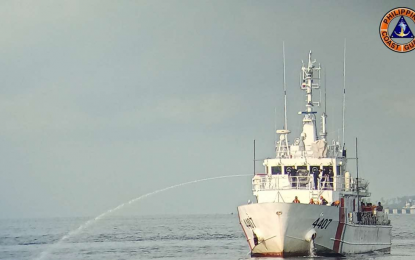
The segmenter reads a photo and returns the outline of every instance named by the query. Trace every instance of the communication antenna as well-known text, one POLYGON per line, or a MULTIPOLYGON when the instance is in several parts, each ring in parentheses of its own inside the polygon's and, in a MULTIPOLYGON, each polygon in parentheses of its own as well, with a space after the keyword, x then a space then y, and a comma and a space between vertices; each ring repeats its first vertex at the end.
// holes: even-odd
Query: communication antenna
POLYGON ((324 113, 327 114, 327 110, 326 112, 327 108, 326 97, 327 97, 326 92, 326 87, 327 83, 326 78, 326 70, 328 69, 325 69, 324 72, 324 113))
POLYGON ((276 153, 277 151, 277 157, 281 158, 282 157, 290 157, 290 149, 288 143, 288 134, 291 132, 288 130, 287 111, 287 100, 286 87, 285 66, 285 44, 283 40, 283 78, 284 100, 284 128, 281 130, 277 130, 276 133, 279 134, 279 140, 277 146, 276 153))
POLYGON ((285 65, 285 49, 284 40, 283 42, 283 78, 284 96, 284 130, 288 130, 287 113, 287 103, 286 86, 286 76, 285 70, 286 72, 285 65))
POLYGON ((255 177, 256 169, 256 157, 255 150, 256 152, 255 145, 255 138, 253 141, 253 168, 254 172, 253 174, 255 177))
POLYGON ((342 122, 343 124, 342 129, 343 133, 342 134, 343 147, 342 149, 344 154, 345 146, 345 120, 346 98, 346 59, 346 37, 344 40, 344 57, 343 80, 343 109, 342 122))
POLYGON ((277 142, 277 133, 276 135, 277 127, 277 107, 275 107, 274 110, 274 142, 275 146, 277 142))
POLYGON ((358 210, 358 212, 360 212, 360 208, 359 193, 359 179, 358 162, 358 140, 356 136, 356 170, 357 176, 356 180, 357 186, 356 185, 357 194, 358 210))
MULTIPOLYGON (((326 73, 324 69, 324 111, 321 116, 321 131, 320 133, 321 139, 326 140, 327 134, 326 125, 327 127, 327 118, 326 107, 327 109, 326 102, 326 73)), ((321 102, 321 88, 320 90, 320 104, 321 102)))

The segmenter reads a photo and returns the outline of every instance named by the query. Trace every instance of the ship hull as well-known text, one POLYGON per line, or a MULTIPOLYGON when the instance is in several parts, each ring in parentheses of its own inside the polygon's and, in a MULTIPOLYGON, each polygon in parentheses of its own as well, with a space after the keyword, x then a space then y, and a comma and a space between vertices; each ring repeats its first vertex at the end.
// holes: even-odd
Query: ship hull
POLYGON ((292 256, 309 255, 312 241, 317 255, 344 255, 356 253, 363 253, 375 251, 390 251, 391 243, 391 227, 378 225, 357 225, 347 223, 344 207, 288 203, 259 203, 240 206, 238 208, 240 222, 250 247, 252 256, 292 256), (315 233, 314 240, 310 237, 315 233))

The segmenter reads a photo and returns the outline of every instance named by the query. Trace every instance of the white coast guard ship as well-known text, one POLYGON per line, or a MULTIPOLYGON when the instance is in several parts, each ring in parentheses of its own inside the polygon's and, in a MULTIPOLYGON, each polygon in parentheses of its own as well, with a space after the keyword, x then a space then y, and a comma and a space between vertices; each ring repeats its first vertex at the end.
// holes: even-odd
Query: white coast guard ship
POLYGON ((320 88, 320 64, 318 68, 312 60, 310 51, 308 65, 302 67, 302 82, 301 87, 306 93, 306 111, 298 113, 303 115, 301 136, 294 140, 293 144, 289 144, 288 139, 289 132, 286 122, 283 130, 277 130, 279 140, 276 145, 276 157, 272 159, 266 159, 262 162, 265 169, 265 174, 255 174, 252 180, 253 191, 258 203, 243 205, 238 207, 239 219, 251 251, 251 256, 275 256, 310 255, 310 249, 318 255, 342 255, 375 251, 383 251, 390 252, 391 244, 391 226, 386 214, 374 206, 362 204, 370 195, 367 180, 353 178, 347 169, 346 150, 338 142, 334 142, 329 146, 326 140, 327 135, 326 126, 326 112, 321 113, 321 130, 317 134, 317 113, 313 107, 319 102, 313 102, 313 90, 320 88), (322 201, 327 201, 328 205, 314 204, 322 201), (300 203, 294 203, 296 195, 300 203))

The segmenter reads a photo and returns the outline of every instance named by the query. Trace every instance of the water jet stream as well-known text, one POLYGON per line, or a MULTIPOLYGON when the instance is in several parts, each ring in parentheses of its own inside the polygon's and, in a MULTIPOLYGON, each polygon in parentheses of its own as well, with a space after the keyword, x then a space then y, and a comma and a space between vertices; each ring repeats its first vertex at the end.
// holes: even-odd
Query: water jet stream
POLYGON ((84 229, 93 224, 107 215, 111 213, 119 210, 127 205, 129 205, 139 200, 156 194, 162 192, 175 188, 186 185, 206 181, 220 179, 237 177, 241 177, 252 176, 252 174, 245 174, 241 175, 228 175, 201 179, 178 184, 165 188, 161 189, 148 193, 124 203, 101 214, 94 218, 89 220, 80 226, 76 229, 71 231, 65 235, 55 243, 51 245, 51 246, 48 250, 44 251, 36 258, 33 260, 44 260, 54 248, 58 247, 60 244, 69 238, 77 234, 84 229))

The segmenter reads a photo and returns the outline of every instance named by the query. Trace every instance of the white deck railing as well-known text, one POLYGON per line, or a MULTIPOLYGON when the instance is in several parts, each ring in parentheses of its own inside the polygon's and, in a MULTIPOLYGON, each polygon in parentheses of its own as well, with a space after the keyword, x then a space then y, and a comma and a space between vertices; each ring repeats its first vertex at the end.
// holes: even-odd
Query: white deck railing
POLYGON ((317 189, 315 187, 314 180, 312 176, 302 176, 274 175, 270 176, 266 175, 255 175, 252 181, 253 191, 270 190, 288 190, 293 189, 306 190, 326 190, 345 191, 345 184, 344 177, 332 177, 333 181, 323 178, 318 181, 317 189))
MULTIPOLYGON (((314 179, 312 175, 302 176, 274 175, 257 174, 252 180, 252 187, 253 191, 278 190, 290 190, 295 189, 302 190, 329 190, 338 191, 355 192, 357 183, 356 179, 351 179, 347 180, 344 176, 335 176, 331 178, 324 178, 318 179, 317 189, 316 188, 314 183, 314 179)), ((359 193, 363 196, 371 196, 368 188, 369 182, 363 179, 359 178, 359 193)))

